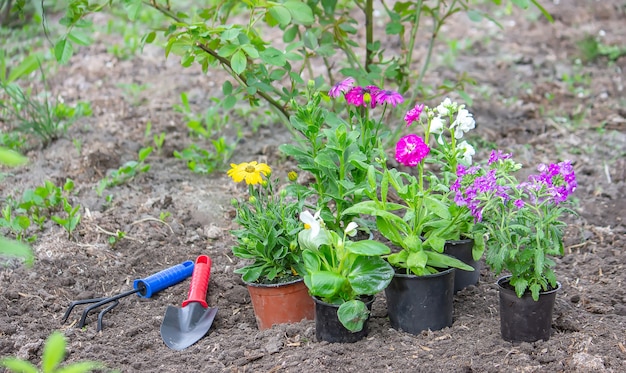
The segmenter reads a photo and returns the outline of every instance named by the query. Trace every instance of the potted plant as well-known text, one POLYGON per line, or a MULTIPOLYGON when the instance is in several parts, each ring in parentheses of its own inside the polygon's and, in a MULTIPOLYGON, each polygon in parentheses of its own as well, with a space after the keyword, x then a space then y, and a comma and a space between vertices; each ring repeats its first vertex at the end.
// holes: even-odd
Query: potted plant
POLYGON ((347 209, 345 213, 367 214, 376 217, 376 228, 391 244, 399 249, 386 256, 387 261, 397 270, 394 279, 385 291, 390 320, 392 327, 416 334, 426 329, 437 330, 452 324, 455 268, 465 271, 477 271, 472 266, 444 253, 446 243, 464 236, 474 239, 475 253, 479 259, 484 247, 481 234, 474 236, 473 219, 468 208, 455 205, 449 185, 456 176, 451 170, 456 169, 457 164, 470 164, 474 150, 468 143, 456 141, 475 124, 465 108, 447 99, 434 110, 418 104, 404 116, 408 126, 419 119, 423 110, 427 118, 424 124, 424 140, 416 134, 410 134, 401 138, 396 147, 396 160, 405 166, 417 168, 418 176, 388 168, 384 154, 380 155, 379 170, 371 165, 368 171, 369 188, 365 191, 370 200, 363 201, 347 209), (437 138, 438 147, 429 147, 429 141, 432 135, 437 138), (389 200, 393 191, 395 201, 389 200))
POLYGON ((228 174, 236 183, 244 181, 248 187, 248 198, 242 201, 232 200, 236 210, 235 221, 240 227, 231 231, 238 243, 232 249, 234 256, 248 261, 244 266, 236 269, 235 273, 241 274, 250 294, 258 326, 261 330, 269 328, 275 324, 295 322, 314 318, 314 306, 302 278, 303 271, 301 251, 297 238, 302 226, 297 216, 303 208, 305 197, 302 193, 302 189, 293 183, 297 178, 297 174, 291 172, 288 176, 292 184, 277 190, 278 179, 271 180, 271 168, 266 164, 253 161, 239 164, 232 164, 228 174))
POLYGON ((562 230, 566 224, 560 219, 565 213, 573 213, 564 203, 576 188, 577 184, 573 167, 569 161, 546 165, 541 163, 538 167, 539 173, 530 175, 526 181, 519 182, 514 173, 521 169, 521 165, 513 161, 511 154, 493 150, 486 165, 459 168, 457 172, 458 179, 452 188, 456 194, 455 200, 461 205, 469 207, 476 220, 478 229, 482 229, 487 237, 486 264, 498 275, 505 271, 511 273, 499 279, 501 331, 503 339, 510 341, 525 341, 548 340, 551 332, 552 312, 557 291, 561 288, 554 271, 555 262, 551 257, 563 254, 562 230))
POLYGON ((374 295, 386 288, 393 276, 395 270, 380 256, 389 253, 389 248, 382 243, 372 240, 351 241, 350 237, 356 235, 358 225, 352 221, 340 234, 328 228, 318 213, 314 215, 304 210, 300 217, 306 228, 299 233, 298 238, 300 245, 303 249, 303 259, 305 271, 304 281, 315 301, 315 313, 316 338, 330 342, 354 342, 363 338, 367 333, 367 322, 374 295))
MULTIPOLYGON (((295 114, 290 117, 290 127, 295 134, 295 144, 283 144, 280 148, 285 155, 293 158, 301 170, 312 176, 312 181, 309 186, 316 197, 314 210, 318 212, 331 230, 340 231, 359 216, 344 213, 344 210, 365 198, 363 191, 366 186, 367 167, 373 162, 379 151, 392 135, 383 121, 390 109, 403 102, 403 96, 394 91, 382 89, 374 85, 358 85, 354 78, 346 78, 334 86, 327 92, 321 92, 317 83, 309 82, 304 105, 294 101, 295 114), (345 118, 324 106, 325 102, 337 107, 345 107, 347 114, 345 118)), ((367 222, 359 220, 359 229, 367 231, 367 222)))

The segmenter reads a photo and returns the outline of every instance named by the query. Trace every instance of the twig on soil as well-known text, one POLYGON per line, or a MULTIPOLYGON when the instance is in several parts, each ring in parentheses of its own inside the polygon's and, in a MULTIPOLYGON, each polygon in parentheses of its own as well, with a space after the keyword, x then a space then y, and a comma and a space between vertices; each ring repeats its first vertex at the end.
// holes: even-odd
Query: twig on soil
MULTIPOLYGON (((96 224, 95 223, 95 227, 101 232, 114 237, 118 237, 118 233, 111 232, 104 229, 96 224)), ((124 237, 123 238, 138 242, 143 244, 145 242, 137 238, 132 237, 128 235, 124 235, 124 237)))
POLYGON ((162 220, 152 217, 146 217, 148 218, 144 218, 131 223, 130 225, 133 225, 148 221, 153 221, 161 223, 165 225, 169 228, 171 233, 174 234, 174 232, 170 225, 162 220))
POLYGON ((564 249, 569 253, 573 252, 572 251, 572 249, 574 249, 586 246, 590 241, 586 241, 582 243, 569 246, 568 246, 564 249))
POLYGON ((607 164, 605 162, 604 165, 604 170, 607 180, 608 184, 611 184, 612 182, 610 172, 607 164))

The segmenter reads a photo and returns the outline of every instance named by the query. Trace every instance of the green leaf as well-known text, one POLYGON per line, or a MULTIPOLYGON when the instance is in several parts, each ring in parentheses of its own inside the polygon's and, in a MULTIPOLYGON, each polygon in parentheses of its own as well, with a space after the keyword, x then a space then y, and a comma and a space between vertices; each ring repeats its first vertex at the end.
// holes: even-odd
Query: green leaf
POLYGON ((91 44, 92 43, 92 39, 86 34, 75 29, 74 28, 67 36, 67 38, 71 40, 74 43, 79 44, 77 45, 87 46, 91 44))
POLYGON ((235 96, 231 95, 227 95, 222 102, 222 107, 226 110, 232 109, 235 105, 237 103, 237 99, 235 96))
POLYGON ((65 355, 65 351, 66 343, 65 337, 62 333, 58 332, 53 332, 47 339, 44 348, 42 358, 42 369, 44 373, 53 372, 58 365, 63 361, 65 355))
POLYGON ((269 9, 269 13, 274 20, 282 27, 287 26, 291 22, 292 18, 291 14, 287 8, 279 4, 277 4, 269 9))
POLYGON ((142 0, 124 0, 124 5, 123 3, 124 8, 127 12, 128 17, 131 21, 135 21, 141 8, 142 4, 142 0))
POLYGON ((152 147, 145 147, 147 148, 142 148, 140 149, 138 154, 138 158, 141 163, 143 161, 152 153, 153 149, 152 147))
POLYGON ((58 62, 62 64, 66 64, 72 56, 73 52, 73 48, 71 42, 64 38, 55 43, 54 51, 55 57, 58 62))
POLYGON ((6 82, 6 83, 10 83, 24 76, 28 75, 37 69, 40 65, 40 54, 35 53, 29 55, 22 60, 19 65, 11 69, 10 73, 6 82))
POLYGON ((407 266, 410 268, 424 268, 426 265, 428 261, 428 255, 422 250, 414 252, 410 252, 407 258, 407 266))
POLYGON ((231 82, 228 80, 227 80, 223 83, 222 90, 223 95, 227 96, 232 94, 233 90, 233 86, 231 82))
POLYGON ((345 247, 347 251, 358 255, 371 256, 377 256, 391 253, 389 247, 380 242, 372 240, 362 240, 360 241, 354 241, 356 242, 349 241, 345 243, 345 247))
POLYGON ((331 298, 337 295, 346 281, 344 277, 335 273, 327 271, 318 271, 310 273, 310 285, 309 289, 312 295, 324 298, 331 298))
POLYGON ((142 40, 142 43, 145 44, 151 44, 156 38, 156 33, 153 31, 144 36, 142 40))
POLYGON ((362 330, 365 322, 369 316, 369 311, 364 303, 359 300, 352 300, 341 304, 337 312, 338 319, 344 327, 352 332, 358 332, 362 330))
POLYGON ((246 68, 247 64, 247 60, 245 55, 241 50, 237 50, 231 57, 230 64, 231 62, 231 67, 236 74, 241 74, 246 68))
POLYGON ((25 164, 29 159, 12 150, 0 147, 0 164, 1 164, 13 167, 25 164))
POLYGON ((24 244, 17 242, 13 241, 0 237, 0 254, 4 256, 10 256, 14 257, 23 258, 28 266, 32 264, 34 257, 33 253, 29 247, 24 244))
POLYGON ((312 24, 315 20, 313 14, 313 12, 306 2, 298 0, 288 0, 282 5, 288 9, 292 16, 295 22, 304 25, 308 25, 312 24))
POLYGON ((426 251, 428 258, 427 265, 434 267, 443 269, 451 267, 473 272, 474 268, 463 262, 458 259, 448 255, 436 252, 426 251))
POLYGON ((22 360, 17 358, 10 357, 0 360, 0 367, 4 367, 15 373, 38 373, 37 367, 27 361, 22 360))
POLYGON ((424 196, 424 204, 429 211, 430 212, 434 212, 438 217, 443 219, 450 220, 451 216, 447 206, 441 201, 431 196, 424 196))
POLYGON ((385 289, 391 281, 395 272, 391 266, 386 261, 379 257, 358 256, 354 261, 347 276, 349 282, 353 290, 360 295, 373 295, 385 289))
POLYGON ((249 44, 245 44, 241 46, 242 50, 251 58, 254 59, 259 57, 259 53, 258 51, 253 45, 249 44))
POLYGON ((293 42, 298 34, 298 27, 297 25, 293 25, 293 26, 286 29, 283 33, 283 40, 285 43, 289 43, 293 42))

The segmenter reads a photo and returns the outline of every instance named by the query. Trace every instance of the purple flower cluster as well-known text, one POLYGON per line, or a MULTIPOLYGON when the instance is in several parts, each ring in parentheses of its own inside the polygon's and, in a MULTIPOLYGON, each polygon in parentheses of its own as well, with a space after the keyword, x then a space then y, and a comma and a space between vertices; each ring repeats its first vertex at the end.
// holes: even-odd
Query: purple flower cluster
POLYGON ((547 194, 551 197, 552 201, 555 205, 563 202, 577 189, 577 183, 574 171, 570 161, 564 161, 559 163, 550 165, 540 164, 538 167, 539 174, 529 175, 527 183, 522 183, 522 186, 530 190, 540 190, 544 189, 547 194))
POLYGON ((515 209, 522 209, 528 204, 538 205, 546 202, 555 205, 565 201, 575 190, 577 185, 574 171, 570 161, 566 161, 548 165, 542 164, 538 166, 539 174, 529 176, 528 181, 512 185, 514 178, 508 179, 502 175, 498 174, 499 167, 504 165, 501 161, 510 159, 513 155, 493 150, 488 161, 488 168, 482 168, 478 166, 466 167, 459 165, 457 171, 457 180, 451 185, 451 189, 455 194, 455 203, 460 206, 467 206, 477 222, 482 221, 485 207, 495 198, 499 198, 505 206, 510 200, 515 209))
POLYGON ((364 86, 354 86, 355 82, 354 78, 348 78, 334 85, 328 93, 330 97, 335 98, 344 93, 347 103, 353 105, 374 108, 378 105, 382 105, 389 104, 395 107, 404 101, 403 97, 400 93, 390 90, 381 89, 374 85, 364 86))
POLYGON ((476 222, 480 222, 483 216, 484 204, 480 197, 486 195, 496 196, 501 198, 505 201, 510 199, 508 192, 511 187, 499 185, 496 175, 496 169, 491 169, 485 172, 478 166, 474 166, 467 168, 460 164, 457 169, 457 180, 451 185, 451 190, 455 192, 454 202, 460 206, 467 206, 473 216, 476 222))

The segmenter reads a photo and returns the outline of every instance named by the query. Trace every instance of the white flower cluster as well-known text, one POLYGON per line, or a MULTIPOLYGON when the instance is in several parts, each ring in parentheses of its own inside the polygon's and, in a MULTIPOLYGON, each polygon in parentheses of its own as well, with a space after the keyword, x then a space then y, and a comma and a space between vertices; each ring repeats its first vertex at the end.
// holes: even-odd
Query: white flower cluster
MULTIPOLYGON (((437 135, 437 142, 442 145, 444 140, 442 135, 444 131, 448 117, 451 122, 449 128, 450 132, 454 134, 454 138, 458 140, 463 138, 464 134, 475 128, 475 121, 472 114, 467 110, 463 104, 459 104, 450 100, 450 98, 445 98, 436 108, 432 109, 427 107, 426 109, 430 123, 430 133, 437 135)), ((456 149, 460 151, 461 159, 467 165, 472 164, 472 158, 475 154, 474 148, 466 141, 462 141, 456 145, 456 149)))

